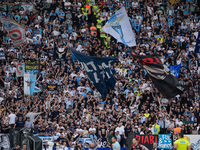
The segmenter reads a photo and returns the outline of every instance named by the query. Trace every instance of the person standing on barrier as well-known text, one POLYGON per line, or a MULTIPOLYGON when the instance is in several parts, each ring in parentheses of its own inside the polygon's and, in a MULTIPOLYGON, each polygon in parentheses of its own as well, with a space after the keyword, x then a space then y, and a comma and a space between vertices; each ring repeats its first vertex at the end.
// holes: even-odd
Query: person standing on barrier
MULTIPOLYGON (((14 126, 16 121, 17 116, 16 115, 14 112, 9 110, 10 113, 8 117, 9 119, 9 128, 13 129, 14 126)), ((8 110, 8 109, 7 108, 7 110, 8 110)))
POLYGON ((113 142, 112 146, 113 150, 120 150, 121 147, 120 146, 119 141, 118 143, 117 138, 118 137, 114 136, 112 138, 112 144, 113 142))
POLYGON ((144 150, 140 144, 138 144, 138 142, 136 138, 133 138, 133 142, 132 140, 133 144, 132 145, 132 150, 144 150))
POLYGON ((174 143, 174 149, 177 150, 191 150, 190 144, 189 141, 183 138, 183 133, 182 132, 178 134, 178 138, 174 143))

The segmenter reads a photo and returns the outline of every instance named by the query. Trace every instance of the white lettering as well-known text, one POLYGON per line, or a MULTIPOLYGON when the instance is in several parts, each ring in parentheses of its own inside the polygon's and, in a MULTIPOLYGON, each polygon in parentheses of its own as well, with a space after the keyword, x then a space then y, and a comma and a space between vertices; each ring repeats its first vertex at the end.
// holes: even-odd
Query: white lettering
POLYGON ((87 73, 88 72, 93 72, 93 70, 90 70, 87 65, 83 62, 82 63, 82 64, 84 67, 87 73))
POLYGON ((111 78, 108 72, 106 72, 106 74, 109 80, 111 78))
POLYGON ((87 65, 91 65, 95 71, 97 70, 96 66, 95 66, 93 61, 89 62, 88 61, 87 65))
POLYGON ((95 73, 97 72, 93 73, 94 77, 96 83, 99 83, 100 79, 97 77, 97 73, 95 73))

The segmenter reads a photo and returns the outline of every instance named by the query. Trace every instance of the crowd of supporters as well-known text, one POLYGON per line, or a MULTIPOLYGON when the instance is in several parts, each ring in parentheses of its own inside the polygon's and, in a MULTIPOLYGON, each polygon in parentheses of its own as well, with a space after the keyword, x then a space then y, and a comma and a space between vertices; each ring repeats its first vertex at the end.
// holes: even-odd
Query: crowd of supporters
MULTIPOLYGON (((200 5, 198 1, 192 0, 95 0, 32 0, 28 1, 24 0, 0 0, 0 17, 11 18, 20 24, 26 31, 26 41, 19 47, 14 46, 2 24, 0 24, 0 49, 4 51, 6 56, 6 61, 0 61, 0 133, 8 133, 10 129, 33 128, 38 135, 51 135, 59 148, 68 147, 75 148, 75 144, 83 145, 86 147, 111 147, 112 142, 111 140, 112 136, 116 136, 122 147, 126 147, 126 140, 129 133, 142 134, 153 134, 179 132, 179 128, 183 130, 184 134, 200 134, 200 107, 199 103, 200 95, 200 55, 195 53, 195 48, 200 27, 200 5), (184 93, 171 99, 167 99, 161 95, 148 76, 147 72, 143 68, 141 64, 132 58, 131 51, 132 50, 141 55, 160 55, 161 61, 167 66, 181 64, 181 67, 178 79, 180 84, 184 87, 184 93), (85 70, 70 51, 69 46, 83 53, 91 56, 108 57, 118 57, 118 61, 114 65, 116 82, 115 89, 108 91, 106 99, 103 99, 100 94, 89 80, 85 70), (117 43, 115 39, 101 30, 103 26, 110 18, 113 14, 123 6, 125 7, 133 30, 136 40, 137 46, 133 48, 117 43), (37 93, 30 97, 24 95, 24 82, 23 77, 16 77, 16 65, 23 62, 27 59, 32 61, 40 59, 40 72, 37 76, 36 86, 41 88, 41 92, 37 93), (66 49, 68 50, 63 60, 54 58, 54 53, 55 49, 66 49), (53 95, 48 94, 47 85, 50 83, 58 84, 57 93, 53 95), (78 142, 79 138, 91 138, 93 142, 92 144, 78 142), (108 143, 104 146, 98 139, 103 139, 108 143), (28 118, 25 116, 31 112, 28 118)), ((48 143, 45 143, 45 147, 48 147, 48 143)))

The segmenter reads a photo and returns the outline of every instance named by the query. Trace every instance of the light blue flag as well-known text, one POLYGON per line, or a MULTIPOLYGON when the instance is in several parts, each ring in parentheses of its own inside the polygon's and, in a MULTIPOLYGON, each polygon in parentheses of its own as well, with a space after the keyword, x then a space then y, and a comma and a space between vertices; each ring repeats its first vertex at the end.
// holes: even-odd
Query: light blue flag
POLYGON ((158 138, 158 148, 163 149, 171 149, 172 143, 172 139, 170 138, 171 136, 171 134, 160 134, 158 138))
POLYGON ((41 92, 41 89, 40 88, 35 86, 34 90, 34 94, 35 93, 41 92))
POLYGON ((30 80, 32 83, 30 89, 30 95, 32 96, 34 92, 36 79, 37 75, 38 74, 30 74, 30 80))
POLYGON ((179 73, 181 66, 181 62, 179 65, 171 66, 168 67, 168 68, 175 76, 177 79, 179 77, 179 73))
POLYGON ((131 47, 136 46, 135 36, 134 36, 132 28, 126 11, 124 7, 123 7, 115 13, 108 21, 102 29, 102 30, 111 35, 116 39, 117 39, 117 42, 120 42, 126 45, 131 47))

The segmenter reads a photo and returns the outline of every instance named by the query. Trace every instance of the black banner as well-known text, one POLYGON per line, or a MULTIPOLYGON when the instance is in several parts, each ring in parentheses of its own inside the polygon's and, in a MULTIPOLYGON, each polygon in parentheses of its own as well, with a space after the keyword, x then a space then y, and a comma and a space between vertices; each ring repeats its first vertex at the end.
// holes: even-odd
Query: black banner
POLYGON ((53 53, 54 60, 65 60, 66 58, 67 48, 55 48, 54 51, 54 55, 53 53))
POLYGON ((107 144, 107 139, 105 138, 100 138, 99 140, 101 144, 102 147, 106 147, 108 143, 107 144))
POLYGON ((38 73, 40 69, 40 61, 38 60, 32 62, 28 60, 25 60, 25 72, 30 73, 38 73))
POLYGON ((49 94, 57 94, 57 85, 55 84, 47 84, 47 89, 49 94))
POLYGON ((154 142, 158 143, 158 136, 156 135, 135 135, 136 139, 137 139, 139 144, 145 149, 149 149, 153 148, 153 144, 154 142))
POLYGON ((183 93, 183 89, 180 85, 177 79, 171 71, 164 65, 163 64, 160 59, 159 56, 154 55, 142 56, 136 55, 134 54, 136 53, 132 52, 133 57, 138 61, 142 63, 145 70, 146 70, 152 81, 155 85, 161 94, 165 97, 169 99, 172 98, 177 95, 183 93))
POLYGON ((4 51, 0 51, 0 59, 1 61, 5 61, 6 59, 4 51))

